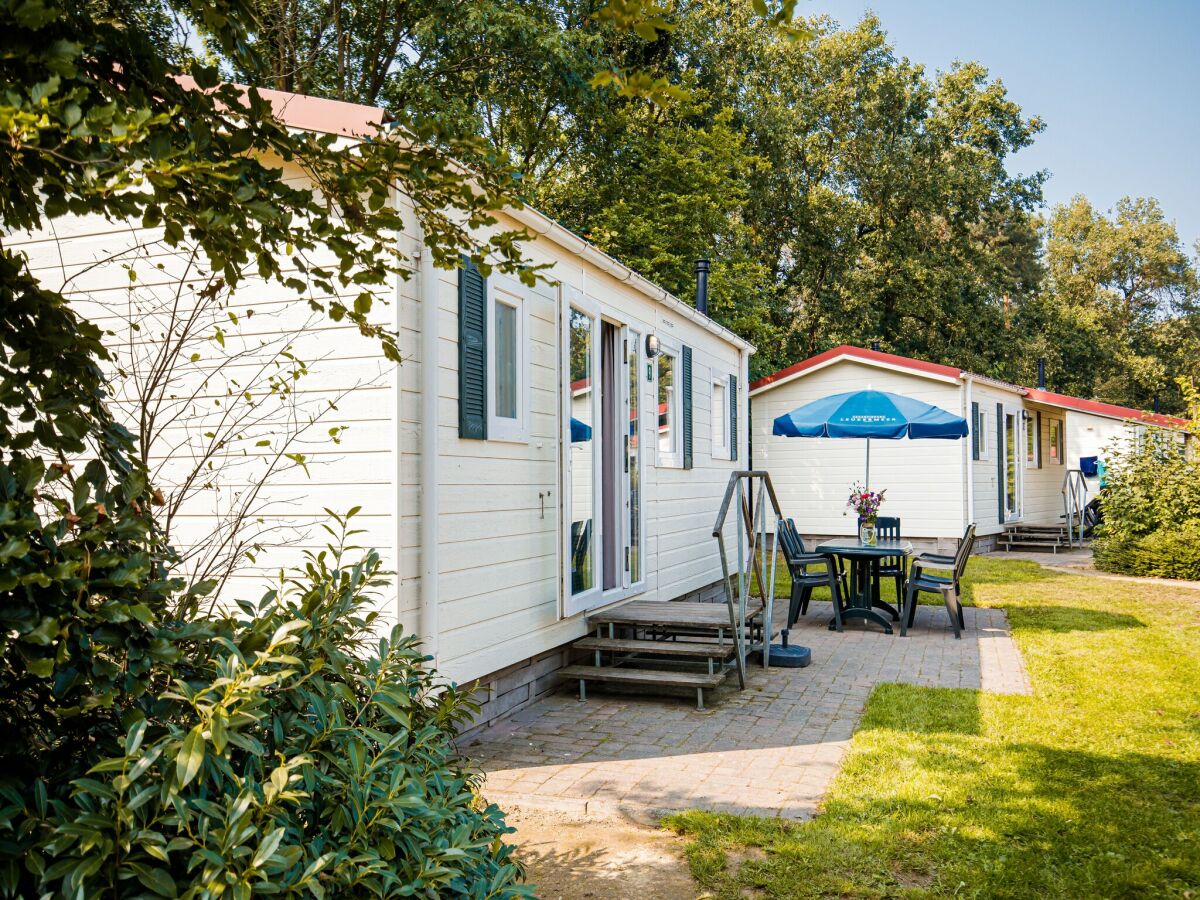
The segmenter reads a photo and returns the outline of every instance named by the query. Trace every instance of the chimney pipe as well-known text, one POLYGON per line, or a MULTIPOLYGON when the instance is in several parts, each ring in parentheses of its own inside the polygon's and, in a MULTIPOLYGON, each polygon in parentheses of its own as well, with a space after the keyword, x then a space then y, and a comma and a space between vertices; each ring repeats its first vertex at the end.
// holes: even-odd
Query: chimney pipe
POLYGON ((871 342, 871 350, 876 352, 880 351, 880 343, 877 339, 871 342))
POLYGON ((710 269, 709 259, 698 259, 695 263, 696 284, 695 307, 701 314, 708 315, 708 276, 710 269))
POLYGON ((1046 388, 1045 361, 1046 363, 1045 357, 1040 357, 1037 361, 1037 388, 1044 391, 1046 388))

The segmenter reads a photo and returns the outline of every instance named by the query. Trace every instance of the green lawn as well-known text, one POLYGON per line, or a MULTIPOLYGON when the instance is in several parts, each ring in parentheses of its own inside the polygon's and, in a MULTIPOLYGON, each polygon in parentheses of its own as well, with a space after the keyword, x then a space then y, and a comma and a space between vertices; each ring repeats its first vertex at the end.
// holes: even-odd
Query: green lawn
MULTIPOLYGON (((973 559, 965 586, 968 603, 1006 608, 1032 680, 1035 696, 1000 696, 976 691, 881 685, 873 693, 844 765, 818 817, 801 824, 693 812, 673 817, 666 824, 689 837, 688 856, 694 874, 715 896, 826 897, 1105 897, 1200 896, 1200 592, 1168 585, 1147 585, 1047 572, 1034 563, 973 559)), ((807 677, 822 677, 815 666, 807 677)))

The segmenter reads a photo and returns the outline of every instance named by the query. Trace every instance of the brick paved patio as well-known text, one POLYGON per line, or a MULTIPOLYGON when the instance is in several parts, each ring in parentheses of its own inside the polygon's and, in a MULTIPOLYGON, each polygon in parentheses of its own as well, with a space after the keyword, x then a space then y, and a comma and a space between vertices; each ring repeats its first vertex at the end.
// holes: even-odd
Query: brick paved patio
POLYGON ((737 690, 734 676, 711 697, 708 710, 696 711, 691 697, 641 697, 589 687, 587 703, 578 702, 573 683, 476 736, 463 750, 486 774, 486 795, 495 802, 552 807, 580 814, 608 814, 618 809, 651 814, 690 808, 792 818, 811 816, 836 772, 872 687, 883 681, 937 687, 972 688, 1001 693, 1030 693, 1027 675, 1002 610, 967 608, 963 640, 955 641, 944 608, 921 606, 908 638, 884 635, 876 626, 849 625, 843 635, 828 631, 829 603, 816 603, 791 632, 792 642, 812 647, 814 664, 805 669, 751 667, 746 691, 737 690))

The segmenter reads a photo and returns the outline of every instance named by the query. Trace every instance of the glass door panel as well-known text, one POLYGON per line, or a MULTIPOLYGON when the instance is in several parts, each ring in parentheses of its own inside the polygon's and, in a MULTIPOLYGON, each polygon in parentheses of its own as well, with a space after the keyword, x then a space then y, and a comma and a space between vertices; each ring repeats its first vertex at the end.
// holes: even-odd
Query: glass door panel
POLYGON ((640 357, 640 334, 627 330, 626 382, 628 386, 628 420, 629 424, 626 442, 626 457, 628 500, 628 542, 626 550, 628 563, 627 567, 630 586, 643 581, 641 543, 642 539, 641 518, 641 411, 642 407, 639 389, 640 357))
POLYGON ((586 595, 599 595, 596 512, 599 462, 596 445, 599 434, 597 414, 598 405, 596 319, 581 310, 569 307, 567 327, 567 406, 569 421, 567 425, 568 467, 566 482, 569 493, 567 507, 569 514, 569 592, 572 602, 568 603, 568 613, 587 608, 586 595))

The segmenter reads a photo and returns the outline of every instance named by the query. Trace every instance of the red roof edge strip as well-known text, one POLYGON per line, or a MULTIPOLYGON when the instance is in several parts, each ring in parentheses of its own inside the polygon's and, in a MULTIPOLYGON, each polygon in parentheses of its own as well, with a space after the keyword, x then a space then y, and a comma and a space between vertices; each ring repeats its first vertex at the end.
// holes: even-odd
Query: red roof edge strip
POLYGON ((752 382, 750 387, 752 391, 798 374, 840 357, 845 357, 903 368, 923 373, 958 379, 962 371, 956 367, 938 364, 850 345, 841 345, 752 382))
POLYGON ((1110 417, 1134 420, 1148 424, 1171 428, 1184 428, 1190 424, 1186 419, 1143 411, 1132 408, 1091 400, 1084 399, 1029 387, 1025 392, 1028 400, 1110 417))
MULTIPOLYGON (((385 112, 381 108, 263 88, 257 88, 259 95, 270 104, 275 117, 285 125, 300 130, 357 137, 366 137, 374 135, 385 121, 385 112)), ((199 89, 195 81, 189 76, 178 76, 177 81, 186 89, 199 89)), ((248 87, 237 85, 244 92, 248 92, 248 87)))

